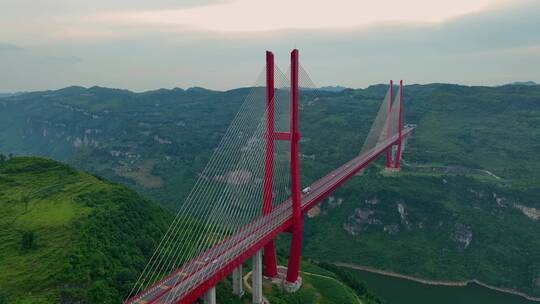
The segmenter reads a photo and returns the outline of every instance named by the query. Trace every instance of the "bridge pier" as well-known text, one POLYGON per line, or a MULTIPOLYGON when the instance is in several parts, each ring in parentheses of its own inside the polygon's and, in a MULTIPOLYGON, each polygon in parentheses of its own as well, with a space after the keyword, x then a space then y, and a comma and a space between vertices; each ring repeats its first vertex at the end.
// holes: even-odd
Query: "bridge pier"
POLYGON ((215 286, 206 291, 203 297, 203 300, 204 304, 216 304, 216 291, 215 286))
POLYGON ((239 297, 242 297, 244 293, 243 289, 242 274, 243 276, 242 265, 241 263, 238 267, 233 270, 232 276, 233 294, 239 297))
POLYGON ((385 174, 391 175, 396 173, 400 171, 400 159, 401 159, 403 144, 404 146, 402 135, 402 115, 403 83, 404 82, 400 81, 399 88, 399 94, 397 104, 393 104, 393 83, 391 80, 389 89, 390 95, 388 105, 388 123, 386 127, 386 138, 388 139, 391 134, 390 133, 392 126, 392 120, 390 119, 392 116, 392 112, 397 110, 394 108, 397 107, 398 115, 397 127, 398 137, 398 141, 389 147, 386 151, 386 161, 385 174))
POLYGON ((301 277, 297 277, 299 278, 294 282, 289 282, 285 280, 283 282, 283 290, 288 293, 294 293, 300 289, 302 285, 302 279, 301 277))
POLYGON ((262 289, 262 251, 260 250, 255 253, 252 259, 253 264, 252 271, 252 302, 255 304, 263 304, 262 289))

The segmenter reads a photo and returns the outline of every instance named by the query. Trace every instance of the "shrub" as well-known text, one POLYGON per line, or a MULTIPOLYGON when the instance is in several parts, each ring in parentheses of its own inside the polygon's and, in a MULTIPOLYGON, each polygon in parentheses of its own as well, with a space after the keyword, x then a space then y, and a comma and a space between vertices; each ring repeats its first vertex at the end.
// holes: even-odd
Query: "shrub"
POLYGON ((33 231, 24 231, 22 235, 22 249, 25 250, 29 250, 33 248, 34 246, 34 235, 33 231))

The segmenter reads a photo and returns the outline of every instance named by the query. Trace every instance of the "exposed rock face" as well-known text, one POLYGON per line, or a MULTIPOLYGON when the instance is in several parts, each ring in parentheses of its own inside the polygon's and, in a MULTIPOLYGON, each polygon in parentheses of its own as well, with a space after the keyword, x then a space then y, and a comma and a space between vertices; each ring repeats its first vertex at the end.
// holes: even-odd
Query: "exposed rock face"
POLYGON ((391 224, 393 225, 388 225, 384 226, 384 232, 386 232, 390 235, 394 235, 398 233, 400 229, 398 224, 391 224))
POLYGON ((465 250, 470 244, 473 238, 473 233, 470 227, 465 226, 465 225, 460 223, 456 223, 455 226, 454 231, 452 235, 452 240, 456 242, 459 250, 465 250))
POLYGON ((400 213, 401 222, 406 228, 410 230, 410 226, 409 222, 407 218, 406 204, 402 201, 399 201, 397 204, 397 208, 399 215, 400 213))
POLYGON ((301 160, 306 159, 315 160, 316 158, 315 159, 315 154, 308 155, 304 154, 300 154, 300 159, 303 159, 301 160))
POLYGON ((505 197, 501 197, 496 194, 498 193, 492 193, 493 198, 498 206, 501 207, 505 207, 507 205, 508 201, 505 197))
POLYGON ((240 185, 248 183, 250 181, 252 177, 252 173, 246 170, 234 170, 236 171, 231 171, 224 175, 218 176, 215 177, 215 180, 222 181, 226 182, 233 185, 240 185))
POLYGON ((310 209, 307 213, 307 217, 310 218, 314 218, 318 216, 321 212, 321 209, 320 204, 317 204, 317 205, 310 209))
POLYGON ((398 211, 402 220, 402 221, 406 221, 406 217, 407 213, 406 215, 405 204, 401 202, 399 203, 398 204, 398 211))
POLYGON ((377 197, 373 197, 373 198, 365 200, 365 203, 369 205, 377 205, 380 201, 377 197))
POLYGON ((518 209, 525 215, 529 218, 533 220, 540 220, 540 210, 539 210, 535 208, 529 207, 520 204, 516 204, 513 206, 517 209, 518 209))
POLYGON ((155 135, 153 139, 160 144, 172 144, 172 141, 162 138, 157 135, 155 135))
POLYGON ((260 144, 264 143, 262 142, 260 138, 254 137, 250 137, 247 141, 245 145, 242 147, 240 149, 241 152, 253 151, 253 150, 258 148, 260 144))
POLYGON ((341 198, 336 198, 332 196, 331 195, 328 199, 328 206, 332 209, 333 209, 340 206, 343 202, 343 199, 341 198))
POLYGON ((374 213, 374 211, 362 209, 360 208, 356 208, 353 213, 348 219, 347 223, 344 224, 344 229, 353 235, 356 235, 358 232, 366 230, 370 224, 373 224, 375 219, 371 217, 374 213))
POLYGON ((92 147, 97 147, 98 145, 98 141, 91 139, 85 134, 83 138, 82 139, 79 137, 75 137, 73 141, 73 145, 75 148, 92 147))
POLYGON ((128 178, 136 182, 140 186, 146 188, 159 188, 163 186, 163 180, 158 176, 152 175, 151 172, 154 167, 158 162, 155 160, 147 160, 139 161, 133 160, 127 163, 125 162, 119 162, 123 165, 114 168, 115 173, 120 176, 128 178))

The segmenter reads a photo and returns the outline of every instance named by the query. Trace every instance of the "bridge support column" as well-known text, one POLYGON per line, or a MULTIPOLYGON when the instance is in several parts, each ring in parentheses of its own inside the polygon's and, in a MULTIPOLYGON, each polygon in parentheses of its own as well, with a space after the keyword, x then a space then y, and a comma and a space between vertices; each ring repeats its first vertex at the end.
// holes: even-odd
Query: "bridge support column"
MULTIPOLYGON (((272 208, 273 192, 274 144, 275 137, 274 106, 274 57, 272 53, 268 51, 266 53, 266 137, 266 143, 265 166, 263 200, 263 214, 267 214, 271 212, 272 208)), ((274 241, 270 240, 264 248, 264 275, 268 277, 275 277, 277 274, 277 265, 274 245, 274 241)))
POLYGON ((253 263, 252 274, 252 302, 255 304, 263 304, 262 289, 262 251, 260 250, 255 253, 252 259, 253 263))
MULTIPOLYGON (((386 128, 386 139, 390 138, 391 126, 391 116, 393 97, 393 82, 394 81, 390 80, 389 91, 389 100, 387 106, 387 120, 388 122, 386 128)), ((390 146, 386 151, 386 168, 387 170, 392 167, 392 146, 390 146)))
POLYGON ((210 289, 206 291, 203 297, 203 300, 204 304, 216 304, 216 293, 215 286, 210 289))
POLYGON ((298 97, 299 93, 298 80, 299 58, 298 50, 295 49, 291 54, 291 114, 290 132, 291 136, 290 143, 291 184, 292 212, 292 234, 285 286, 285 290, 292 292, 296 291, 302 283, 299 279, 300 258, 301 250, 302 224, 300 184, 299 165, 299 152, 298 143, 300 136, 298 129, 298 97))
POLYGON ((238 267, 233 270, 232 276, 233 294, 239 297, 243 296, 244 293, 243 288, 242 275, 243 277, 242 265, 241 263, 238 267))
POLYGON ((392 124, 397 124, 398 134, 398 141, 393 145, 388 148, 386 152, 386 162, 385 173, 391 174, 400 171, 400 162, 402 151, 403 146, 402 129, 402 109, 403 87, 403 83, 401 79, 399 86, 398 109, 398 122, 392 122, 392 111, 395 111, 392 104, 393 95, 392 91, 392 87, 393 83, 390 80, 390 96, 388 117, 387 134, 387 138, 391 135, 390 132, 392 124))
POLYGON ((400 80, 400 87, 399 106, 398 127, 399 140, 397 146, 397 151, 396 151, 394 167, 399 171, 402 146, 402 103, 403 91, 402 80, 400 80))

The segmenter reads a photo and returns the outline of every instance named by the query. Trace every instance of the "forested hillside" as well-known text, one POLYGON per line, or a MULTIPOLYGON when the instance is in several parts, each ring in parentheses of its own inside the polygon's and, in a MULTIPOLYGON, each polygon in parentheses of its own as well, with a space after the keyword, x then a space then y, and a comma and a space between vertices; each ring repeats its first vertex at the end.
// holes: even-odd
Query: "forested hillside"
MULTIPOLYGON (((341 188, 306 220, 304 251, 308 257, 331 262, 340 261, 372 266, 427 278, 463 280, 477 278, 490 284, 514 289, 540 297, 540 233, 540 158, 539 154, 540 122, 540 86, 471 87, 443 84, 405 86, 404 94, 404 121, 418 125, 404 152, 403 170, 395 176, 382 175, 380 164, 372 167, 341 188)), ((0 152, 49 156, 130 186, 174 211, 189 191, 248 91, 243 89, 220 92, 197 88, 152 91, 141 93, 95 87, 91 88, 71 87, 63 90, 31 93, 0 99, 0 152)), ((322 91, 304 91, 301 95, 301 152, 302 186, 306 185, 358 153, 388 87, 379 85, 363 89, 334 92, 322 91)))
MULTIPOLYGON (((8 158, 0 154, 0 293, 0 303, 119 303, 127 296, 171 220, 172 216, 153 203, 141 197, 130 189, 77 170, 56 161, 33 157, 20 157, 8 158)), ((292 295, 285 294, 269 284, 265 285, 265 295, 275 303, 325 303, 329 304, 352 303, 361 298, 366 304, 379 303, 376 297, 370 294, 362 282, 343 272, 337 274, 319 267, 308 261, 303 261, 305 286, 297 293, 292 295)), ((241 300, 232 295, 230 277, 218 284, 218 295, 220 302, 233 304, 250 303, 249 292, 241 300)), ((280 256, 281 264, 286 261, 280 256)))
POLYGON ((94 303, 118 303, 129 290, 154 249, 156 239, 161 237, 171 218, 169 214, 126 187, 114 184, 89 174, 80 172, 58 162, 40 158, 16 157, 7 160, 3 158, 0 164, 0 280, 0 296, 5 303, 74 303, 80 301, 94 303))

